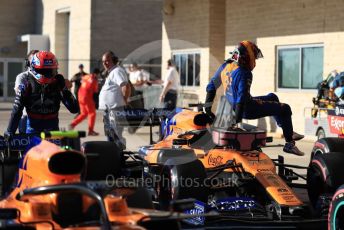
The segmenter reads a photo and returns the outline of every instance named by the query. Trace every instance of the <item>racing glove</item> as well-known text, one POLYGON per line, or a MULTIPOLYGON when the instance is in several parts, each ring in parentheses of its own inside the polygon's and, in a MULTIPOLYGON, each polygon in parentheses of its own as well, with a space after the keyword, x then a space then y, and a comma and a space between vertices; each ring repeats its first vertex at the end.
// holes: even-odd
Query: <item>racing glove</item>
POLYGON ((57 82, 58 87, 59 85, 60 90, 64 90, 66 87, 65 81, 64 77, 60 74, 57 74, 55 77, 55 78, 57 82))
POLYGON ((72 94, 66 87, 65 89, 63 89, 61 93, 62 95, 62 102, 69 111, 74 114, 78 113, 80 111, 78 102, 74 96, 72 94))
POLYGON ((79 106, 78 102, 72 94, 67 87, 65 78, 60 74, 57 74, 55 77, 58 85, 61 91, 62 101, 62 102, 71 113, 75 114, 79 112, 79 106))
POLYGON ((213 102, 216 95, 216 91, 209 91, 209 93, 208 91, 206 95, 205 106, 204 104, 205 108, 205 112, 213 121, 215 117, 214 112, 213 114, 211 110, 213 102))

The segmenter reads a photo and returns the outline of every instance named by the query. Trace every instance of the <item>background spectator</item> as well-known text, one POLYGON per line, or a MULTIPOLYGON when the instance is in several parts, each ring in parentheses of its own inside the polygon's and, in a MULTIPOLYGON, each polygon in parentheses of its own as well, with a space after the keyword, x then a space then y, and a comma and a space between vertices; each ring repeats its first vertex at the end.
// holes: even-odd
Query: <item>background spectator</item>
POLYGON ((142 71, 137 64, 138 63, 131 63, 129 67, 129 79, 131 83, 132 83, 136 90, 143 92, 142 91, 144 86, 147 81, 147 80, 142 71))
POLYGON ((160 101, 164 103, 164 108, 167 109, 172 110, 176 108, 178 90, 180 83, 180 79, 179 74, 176 68, 173 64, 171 59, 170 58, 167 62, 167 69, 163 82, 163 89, 161 94, 160 95, 160 101))
POLYGON ((87 116, 88 118, 88 135, 91 136, 96 136, 100 134, 94 131, 94 129, 96 114, 95 101, 93 100, 94 94, 98 92, 98 75, 100 74, 100 70, 96 68, 96 69, 93 70, 92 74, 82 76, 81 83, 81 85, 78 92, 79 105, 80 109, 80 114, 74 119, 70 125, 70 129, 74 129, 74 127, 84 120, 87 116))
POLYGON ((132 63, 129 67, 129 79, 134 88, 134 91, 132 88, 131 97, 136 97, 131 99, 129 103, 132 107, 137 108, 144 108, 144 104, 143 91, 146 85, 147 81, 146 77, 142 71, 137 64, 138 63, 132 63))
MULTIPOLYGON (((26 59, 25 62, 25 66, 27 70, 23 72, 18 74, 15 81, 15 85, 14 89, 16 94, 19 93, 19 87, 21 84, 25 84, 28 80, 27 77, 28 79, 30 65, 33 55, 39 52, 39 50, 31 50, 28 54, 26 59)), ((25 133, 26 131, 27 115, 25 107, 23 110, 23 114, 19 123, 18 129, 19 133, 25 133)))
POLYGON ((84 72, 84 68, 83 64, 81 64, 77 67, 79 68, 79 72, 74 75, 71 80, 72 83, 74 83, 74 94, 77 100, 78 100, 78 91, 80 87, 81 83, 81 80, 82 76, 86 75, 88 73, 84 72))

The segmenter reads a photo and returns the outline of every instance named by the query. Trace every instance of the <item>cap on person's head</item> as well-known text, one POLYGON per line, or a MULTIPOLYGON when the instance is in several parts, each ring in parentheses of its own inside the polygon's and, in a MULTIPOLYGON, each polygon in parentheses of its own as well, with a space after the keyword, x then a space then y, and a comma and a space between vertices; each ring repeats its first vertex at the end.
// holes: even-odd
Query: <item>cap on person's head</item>
POLYGON ((84 68, 84 65, 83 64, 79 64, 78 68, 84 68))

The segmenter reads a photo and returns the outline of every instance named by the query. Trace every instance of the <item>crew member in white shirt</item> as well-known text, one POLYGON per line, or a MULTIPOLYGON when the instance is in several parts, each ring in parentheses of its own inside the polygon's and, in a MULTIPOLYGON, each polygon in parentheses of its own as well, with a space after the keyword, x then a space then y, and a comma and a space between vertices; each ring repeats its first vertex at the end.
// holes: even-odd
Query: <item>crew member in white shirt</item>
POLYGON ((143 92, 142 91, 147 80, 140 68, 138 67, 137 63, 132 63, 129 67, 129 72, 130 70, 129 77, 130 81, 133 85, 135 89, 135 90, 139 91, 143 92))
POLYGON ((123 127, 119 125, 116 121, 116 112, 123 111, 124 107, 127 105, 130 94, 130 88, 126 71, 122 67, 118 65, 118 57, 111 51, 107 51, 102 57, 102 62, 105 69, 108 73, 108 75, 102 88, 99 95, 99 110, 104 110, 104 126, 105 134, 109 141, 115 142, 120 149, 125 149, 125 140, 122 135, 123 131, 123 127))
POLYGON ((167 109, 172 110, 176 108, 178 90, 180 82, 180 79, 179 74, 176 68, 173 64, 171 59, 170 58, 167 62, 167 69, 163 85, 163 89, 160 95, 160 102, 164 102, 164 108, 167 109))

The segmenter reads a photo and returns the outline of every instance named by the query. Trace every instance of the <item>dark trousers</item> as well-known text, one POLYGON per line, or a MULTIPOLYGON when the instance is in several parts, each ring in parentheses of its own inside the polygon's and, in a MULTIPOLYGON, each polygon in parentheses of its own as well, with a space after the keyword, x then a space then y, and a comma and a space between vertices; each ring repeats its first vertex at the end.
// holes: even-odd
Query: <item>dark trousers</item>
POLYGON ((126 141, 122 134, 123 132, 123 127, 119 124, 118 123, 118 119, 116 115, 116 111, 123 111, 124 109, 123 107, 119 107, 121 108, 112 109, 104 111, 103 117, 104 127, 104 131, 108 141, 114 142, 121 150, 124 150, 126 145, 126 141))
POLYGON ((164 98, 164 109, 172 110, 176 108, 177 98, 177 91, 175 90, 169 90, 166 94, 164 98))
POLYGON ((55 131, 59 130, 59 119, 57 118, 43 120, 41 119, 33 119, 29 117, 27 119, 26 133, 30 134, 31 133, 39 133, 45 131, 55 131))
POLYGON ((19 123, 18 129, 19 131, 19 133, 24 134, 26 133, 27 119, 27 115, 23 115, 19 123))
POLYGON ((265 96, 253 97, 246 105, 244 111, 243 118, 248 119, 256 119, 268 116, 274 116, 278 126, 282 128, 283 132, 286 142, 292 141, 293 127, 291 117, 292 113, 291 109, 289 105, 284 103, 280 103, 277 95, 271 93, 265 96))

